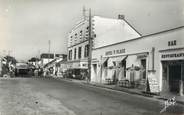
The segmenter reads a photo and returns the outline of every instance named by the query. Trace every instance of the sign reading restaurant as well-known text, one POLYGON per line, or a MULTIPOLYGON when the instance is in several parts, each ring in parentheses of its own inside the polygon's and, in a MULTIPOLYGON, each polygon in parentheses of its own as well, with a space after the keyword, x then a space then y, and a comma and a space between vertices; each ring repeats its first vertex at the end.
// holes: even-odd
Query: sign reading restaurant
POLYGON ((171 58, 184 57, 184 53, 175 53, 171 54, 162 54, 161 58, 171 58))
POLYGON ((105 52, 105 54, 106 56, 119 54, 125 53, 125 49, 116 49, 118 50, 113 50, 105 52))
POLYGON ((161 59, 164 60, 184 60, 184 50, 172 50, 174 51, 165 52, 161 53, 161 59))

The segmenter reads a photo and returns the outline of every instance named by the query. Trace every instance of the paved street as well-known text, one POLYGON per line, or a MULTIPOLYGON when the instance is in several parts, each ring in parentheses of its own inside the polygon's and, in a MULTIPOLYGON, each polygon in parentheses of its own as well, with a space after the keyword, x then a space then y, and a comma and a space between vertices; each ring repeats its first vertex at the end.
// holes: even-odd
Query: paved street
MULTIPOLYGON (((96 88, 91 86, 83 85, 69 81, 63 80, 55 80, 51 78, 8 78, 4 79, 0 79, 0 115, 158 115, 161 110, 164 106, 164 102, 151 98, 135 95, 108 90, 105 90, 100 88, 96 88)), ((162 113, 164 115, 184 115, 184 106, 177 104, 168 108, 166 112, 162 113)))

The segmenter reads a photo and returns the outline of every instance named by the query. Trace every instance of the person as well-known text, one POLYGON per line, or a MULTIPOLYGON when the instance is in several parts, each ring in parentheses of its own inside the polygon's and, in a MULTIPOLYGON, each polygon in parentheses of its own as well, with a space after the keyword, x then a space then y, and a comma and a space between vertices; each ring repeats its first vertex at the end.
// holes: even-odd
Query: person
POLYGON ((55 76, 57 76, 58 70, 56 68, 55 72, 55 76))
POLYGON ((87 70, 84 75, 86 79, 87 83, 91 82, 90 81, 89 74, 88 70, 87 70))

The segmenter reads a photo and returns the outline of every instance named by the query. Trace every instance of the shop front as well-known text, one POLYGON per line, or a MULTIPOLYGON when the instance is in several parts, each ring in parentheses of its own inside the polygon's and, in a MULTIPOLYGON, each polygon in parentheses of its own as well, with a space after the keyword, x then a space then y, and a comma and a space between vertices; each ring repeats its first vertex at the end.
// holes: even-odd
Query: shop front
POLYGON ((85 79, 86 75, 87 75, 88 63, 87 61, 76 61, 74 62, 73 60, 72 62, 68 62, 67 65, 67 69, 66 74, 68 75, 64 75, 67 77, 77 79, 85 79))
MULTIPOLYGON (((130 87, 138 88, 144 90, 146 89, 146 84, 148 65, 148 60, 149 56, 147 55, 150 53, 146 52, 144 52, 128 54, 124 53, 120 53, 123 55, 115 55, 108 53, 108 55, 104 55, 104 57, 101 56, 100 60, 98 60, 92 64, 92 77, 93 75, 92 81, 95 82, 99 82, 105 84, 114 85, 116 85, 114 84, 123 86, 124 82, 128 82, 130 87)), ((108 51, 104 53, 107 54, 108 51)))
POLYGON ((178 94, 183 95, 183 90, 184 72, 184 48, 179 48, 175 49, 171 49, 163 50, 160 51, 160 55, 162 67, 162 84, 163 82, 162 91, 163 93, 167 93, 178 94))

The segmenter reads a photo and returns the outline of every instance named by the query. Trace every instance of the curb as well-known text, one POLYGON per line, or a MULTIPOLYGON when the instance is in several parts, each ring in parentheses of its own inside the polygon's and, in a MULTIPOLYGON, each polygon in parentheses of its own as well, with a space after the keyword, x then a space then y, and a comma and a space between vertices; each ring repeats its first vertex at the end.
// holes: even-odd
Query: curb
MULTIPOLYGON (((59 80, 63 80, 76 83, 86 85, 95 87, 99 88, 108 89, 115 91, 125 92, 126 93, 138 95, 146 97, 155 98, 156 99, 165 101, 169 99, 170 98, 166 98, 159 96, 155 96, 157 95, 147 93, 143 91, 137 92, 131 91, 127 89, 120 89, 108 87, 101 85, 89 83, 83 82, 75 82, 74 80, 67 78, 55 78, 53 79, 59 80)), ((176 100, 176 103, 184 105, 184 101, 182 101, 176 100)))
POLYGON ((141 93, 131 91, 127 89, 128 90, 124 89, 119 89, 107 87, 100 85, 93 84, 89 83, 90 84, 85 83, 84 84, 93 86, 102 88, 106 89, 110 89, 114 91, 118 91, 125 92, 130 94, 134 94, 143 96, 148 97, 154 97, 152 95, 141 93))
MULTIPOLYGON (((169 100, 169 98, 159 97, 153 97, 159 100, 161 100, 165 101, 169 100)), ((176 100, 176 103, 184 105, 184 101, 182 101, 176 100)))
POLYGON ((125 92, 131 94, 135 94, 147 97, 153 97, 155 96, 146 93, 140 92, 141 93, 137 92, 131 91, 127 89, 128 90, 124 89, 119 89, 108 87, 101 85, 94 84, 90 83, 82 82, 76 82, 73 80, 69 78, 55 78, 53 79, 59 80, 63 80, 72 82, 85 85, 92 86, 100 88, 109 89, 115 91, 125 92))

